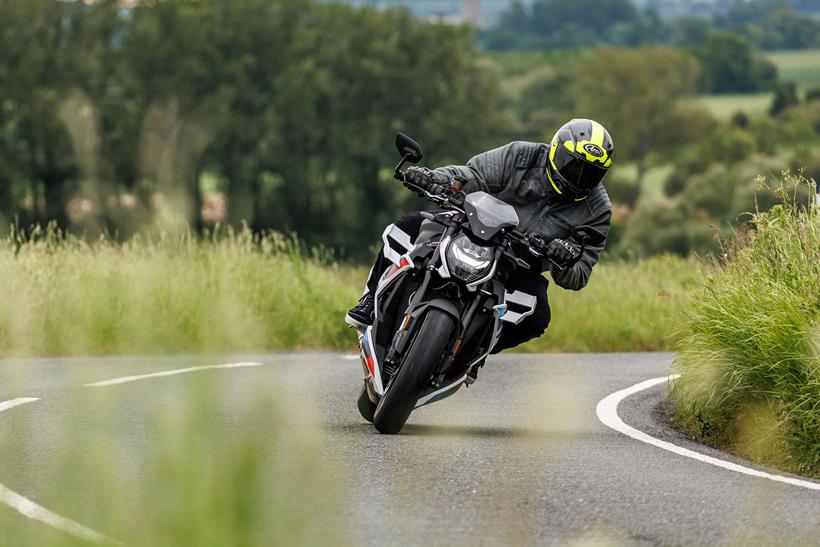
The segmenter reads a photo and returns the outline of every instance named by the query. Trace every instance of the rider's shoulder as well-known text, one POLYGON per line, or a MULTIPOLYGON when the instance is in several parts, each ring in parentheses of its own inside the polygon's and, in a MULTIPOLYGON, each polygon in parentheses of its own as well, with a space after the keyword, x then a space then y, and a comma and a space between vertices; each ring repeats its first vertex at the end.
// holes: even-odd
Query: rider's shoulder
POLYGON ((612 205, 604 184, 599 184, 593 188, 585 202, 591 209, 600 210, 611 210, 612 205))
POLYGON ((524 141, 513 141, 507 145, 508 150, 514 155, 515 163, 515 168, 520 168, 527 169, 540 166, 546 166, 547 153, 549 146, 543 143, 524 141))

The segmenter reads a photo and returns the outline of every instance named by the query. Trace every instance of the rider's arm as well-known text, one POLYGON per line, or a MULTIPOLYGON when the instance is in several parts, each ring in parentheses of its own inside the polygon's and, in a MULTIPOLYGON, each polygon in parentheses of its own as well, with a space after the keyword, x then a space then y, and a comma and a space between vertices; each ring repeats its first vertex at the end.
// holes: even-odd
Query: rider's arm
MULTIPOLYGON (((597 262, 605 245, 605 240, 598 245, 587 245, 582 256, 578 262, 562 271, 550 264, 549 269, 556 284, 566 289, 578 291, 587 285, 592 269, 597 262)), ((606 207, 591 219, 587 224, 603 234, 607 235, 611 221, 611 207, 606 207)))
POLYGON ((469 193, 479 191, 484 191, 490 193, 498 193, 505 188, 514 169, 520 143, 514 142, 501 147, 479 154, 468 161, 466 165, 462 166, 453 165, 439 168, 432 170, 434 182, 449 185, 453 178, 457 178, 465 182, 464 192, 469 193))

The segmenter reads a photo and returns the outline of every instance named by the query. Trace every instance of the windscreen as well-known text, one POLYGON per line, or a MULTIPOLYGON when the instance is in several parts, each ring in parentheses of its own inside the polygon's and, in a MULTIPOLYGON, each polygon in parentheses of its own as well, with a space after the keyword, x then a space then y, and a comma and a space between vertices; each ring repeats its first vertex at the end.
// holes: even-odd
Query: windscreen
POLYGON ((476 192, 468 195, 465 201, 465 208, 468 213, 472 230, 474 234, 487 240, 503 228, 514 227, 518 225, 519 220, 515 210, 512 206, 484 192, 476 192))

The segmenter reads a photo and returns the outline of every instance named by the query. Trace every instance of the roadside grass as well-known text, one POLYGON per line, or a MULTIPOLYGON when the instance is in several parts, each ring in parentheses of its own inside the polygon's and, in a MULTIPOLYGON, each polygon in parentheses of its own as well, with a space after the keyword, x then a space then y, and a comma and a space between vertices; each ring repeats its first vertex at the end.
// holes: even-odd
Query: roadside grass
MULTIPOLYGON (((707 276, 705 286, 693 295, 686 328, 674 369, 682 375, 671 390, 671 399, 675 405, 677 423, 701 439, 729 449, 751 459, 813 477, 820 477, 820 206, 794 203, 792 196, 781 194, 785 203, 769 212, 754 215, 755 230, 746 241, 738 239, 727 250, 728 258, 707 276)), ((798 177, 787 175, 783 182, 790 184, 800 182, 798 177)))
POLYGON ((665 350, 673 347, 684 324, 684 310, 691 294, 702 282, 705 267, 698 260, 667 256, 632 262, 605 262, 596 266, 587 287, 578 292, 564 290, 554 284, 550 284, 549 295, 553 319, 545 335, 522 346, 518 351, 535 352, 585 352, 652 351, 665 350))
MULTIPOLYGON (((307 545, 326 544, 331 537, 336 545, 352 544, 333 523, 347 501, 345 474, 335 463, 320 456, 322 433, 310 401, 294 401, 287 394, 288 385, 244 385, 242 397, 228 396, 232 386, 219 384, 219 376, 187 377, 181 390, 154 390, 138 404, 115 390, 88 393, 66 406, 61 419, 44 425, 32 419, 31 427, 4 437, 3 451, 28 478, 28 487, 47 508, 72 519, 111 540, 96 544, 146 546, 307 545), (47 442, 50 467, 46 474, 28 463, 27 450, 40 450, 39 444, 47 442)), ((0 545, 53 547, 95 544, 26 518, 0 504, 0 545)))
MULTIPOLYGON (((0 243, 0 356, 150 354, 177 352, 204 353, 306 349, 355 350, 355 335, 343 322, 343 315, 359 298, 368 269, 342 265, 301 247, 292 240, 275 234, 260 237, 247 231, 201 240, 189 235, 137 238, 123 245, 103 240, 91 244, 46 229, 25 237, 17 233, 0 243)), ((553 322, 547 335, 521 349, 525 351, 633 351, 668 349, 680 324, 679 307, 700 277, 700 265, 694 260, 655 258, 635 263, 610 262, 597 265, 589 287, 577 294, 552 287, 553 322)))
POLYGON ((246 350, 320 348, 332 349, 349 348, 353 338, 340 318, 361 293, 357 282, 363 275, 360 270, 339 265, 301 248, 293 241, 274 234, 261 237, 245 231, 203 241, 189 235, 163 236, 153 240, 138 238, 121 245, 103 240, 90 244, 48 229, 25 236, 15 234, 0 243, 0 355, 75 355, 242 351, 246 350))

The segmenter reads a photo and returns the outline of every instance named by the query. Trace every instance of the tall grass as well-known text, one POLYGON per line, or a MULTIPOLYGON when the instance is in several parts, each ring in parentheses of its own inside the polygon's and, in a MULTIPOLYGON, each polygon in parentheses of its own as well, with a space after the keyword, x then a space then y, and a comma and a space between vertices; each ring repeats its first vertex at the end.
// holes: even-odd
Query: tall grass
MULTIPOLYGON (((244 231, 204 239, 186 235, 139 237, 121 245, 104 239, 91 243, 51 230, 37 230, 0 240, 0 355, 71 355, 254 351, 305 349, 355 349, 355 337, 341 319, 348 308, 357 301, 367 272, 365 268, 340 265, 277 234, 261 236, 244 231)), ((669 349, 682 323, 681 306, 702 275, 699 262, 666 257, 634 263, 605 263, 597 266, 589 286, 581 292, 569 292, 553 286, 549 289, 554 318, 547 334, 520 349, 524 351, 624 351, 669 349)))
POLYGON ((551 283, 549 290, 552 318, 551 323, 545 335, 522 346, 521 351, 596 351, 600 352, 619 351, 653 351, 673 348, 684 325, 684 310, 691 294, 702 282, 705 267, 696 259, 684 259, 669 256, 652 258, 636 262, 601 263, 595 267, 588 286, 579 292, 564 290, 551 283))
POLYGON ((351 338, 340 317, 361 292, 356 284, 362 273, 307 254, 292 241, 277 235, 257 236, 246 230, 203 241, 189 235, 160 237, 154 240, 137 238, 121 246, 104 240, 91 244, 74 237, 64 237, 52 229, 24 236, 17 234, 0 242, 0 354, 97 354, 190 351, 204 352, 240 350, 349 347, 351 338))
MULTIPOLYGON (((727 252, 727 258, 693 298, 685 336, 680 346, 681 354, 674 366, 682 375, 670 394, 677 407, 677 421, 700 437, 728 447, 750 458, 813 476, 820 476, 820 206, 795 203, 790 196, 783 194, 785 203, 769 212, 754 215, 755 230, 745 241, 739 239, 727 252)), ((807 183, 788 174, 783 183, 807 183)))

